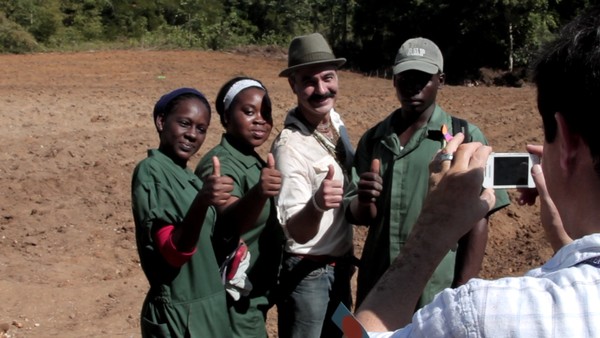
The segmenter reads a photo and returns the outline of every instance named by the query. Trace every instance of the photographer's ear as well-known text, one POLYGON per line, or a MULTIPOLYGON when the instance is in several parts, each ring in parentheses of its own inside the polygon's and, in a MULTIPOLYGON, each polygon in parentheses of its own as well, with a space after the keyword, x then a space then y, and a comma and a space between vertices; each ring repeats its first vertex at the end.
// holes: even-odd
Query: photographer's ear
POLYGON ((579 135, 572 132, 570 129, 561 113, 556 113, 554 116, 557 123, 557 136, 554 142, 559 142, 560 150, 560 167, 568 173, 573 171, 577 160, 577 154, 580 150, 579 148, 583 143, 579 135))

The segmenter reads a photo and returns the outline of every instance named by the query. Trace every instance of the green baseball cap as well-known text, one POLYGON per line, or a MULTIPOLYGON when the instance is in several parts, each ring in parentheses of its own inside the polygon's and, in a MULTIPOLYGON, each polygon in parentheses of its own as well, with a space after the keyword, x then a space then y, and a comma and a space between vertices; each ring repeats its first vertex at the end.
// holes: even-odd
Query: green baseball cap
POLYGON ((341 66, 346 62, 346 58, 336 58, 324 37, 318 33, 312 33, 312 34, 295 37, 290 44, 288 54, 288 68, 287 68, 280 72, 279 77, 287 77, 294 71, 303 67, 324 64, 329 64, 333 65, 337 68, 341 66))
POLYGON ((439 72, 443 72, 443 57, 441 52, 437 45, 428 39, 419 37, 410 39, 403 43, 396 56, 393 68, 394 75, 398 74, 407 70, 417 70, 431 74, 435 74, 439 72))

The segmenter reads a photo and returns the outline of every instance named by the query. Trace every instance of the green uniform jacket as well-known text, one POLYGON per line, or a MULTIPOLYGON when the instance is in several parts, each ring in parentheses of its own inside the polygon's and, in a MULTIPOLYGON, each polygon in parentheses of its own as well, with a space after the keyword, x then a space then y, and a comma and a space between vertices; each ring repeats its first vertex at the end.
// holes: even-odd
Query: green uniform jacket
MULTIPOLYGON (((228 296, 229 312, 235 337, 267 337, 265 322, 267 311, 273 304, 271 297, 277 282, 284 241, 283 231, 277 220, 273 199, 268 199, 253 227, 241 235, 246 243, 251 254, 251 259, 247 274, 253 286, 251 293, 246 297, 242 297, 236 302, 228 296)), ((247 154, 241 152, 232 145, 228 135, 224 134, 219 145, 210 150, 201 160, 197 166, 196 173, 200 178, 211 174, 213 170, 212 157, 218 156, 221 166, 221 175, 231 177, 234 181, 234 189, 231 194, 236 197, 241 198, 260 181, 261 170, 267 164, 254 152, 247 154)), ((231 229, 232 225, 225 222, 217 217, 215 228, 215 233, 228 233, 222 231, 226 226, 231 229)), ((215 237, 214 241, 215 249, 219 244, 219 239, 215 237)))
MULTIPOLYGON (((369 130, 361 137, 357 149, 352 177, 354 187, 358 183, 360 174, 370 169, 372 159, 379 158, 381 162, 380 174, 383 180, 383 191, 377 202, 378 216, 369 226, 369 230, 362 255, 357 282, 357 303, 361 302, 400 252, 422 208, 423 202, 428 190, 429 171, 428 166, 433 157, 443 146, 441 127, 445 123, 452 133, 451 117, 437 105, 427 125, 415 132, 406 145, 402 145, 392 125, 392 118, 397 111, 369 130)), ((439 291, 451 286, 453 281, 456 253, 455 248, 445 256, 429 281, 421 297, 418 307, 428 304, 439 291)), ((509 198, 505 190, 496 190, 496 210, 509 204, 509 198)), ((469 123, 469 133, 472 140, 488 144, 480 129, 469 123)))
POLYGON ((150 284, 150 288, 143 305, 141 317, 142 337, 232 337, 227 311, 225 291, 221 281, 211 241, 211 234, 214 218, 214 210, 209 208, 201 231, 196 253, 180 268, 173 267, 166 262, 155 245, 152 235, 158 227, 170 224, 177 226, 181 223, 195 197, 202 186, 200 179, 189 170, 176 165, 170 158, 157 150, 149 150, 147 158, 140 162, 134 170, 132 182, 132 207, 136 230, 136 240, 142 268, 150 284))

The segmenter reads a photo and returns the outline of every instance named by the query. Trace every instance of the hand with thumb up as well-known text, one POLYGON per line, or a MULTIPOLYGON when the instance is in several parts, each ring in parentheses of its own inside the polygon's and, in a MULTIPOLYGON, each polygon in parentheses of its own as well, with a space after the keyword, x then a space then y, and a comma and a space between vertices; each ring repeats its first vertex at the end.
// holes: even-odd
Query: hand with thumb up
POLYGON ((370 171, 365 172, 361 174, 358 184, 358 199, 360 203, 374 203, 381 194, 383 187, 382 182, 383 184, 382 178, 380 175, 380 159, 373 159, 371 165, 370 171))
POLYGON ((272 197, 278 195, 281 188, 282 179, 281 174, 275 167, 275 161, 273 155, 269 152, 267 162, 267 166, 261 170, 260 182, 259 184, 261 197, 262 196, 266 198, 272 197))
POLYGON ((328 171, 318 190, 315 193, 313 197, 313 203, 316 210, 323 212, 334 208, 338 208, 341 204, 343 197, 343 182, 339 180, 334 180, 335 168, 331 163, 328 167, 328 171))
POLYGON ((213 173, 204 178, 204 184, 201 191, 204 197, 208 202, 209 205, 220 206, 225 204, 231 197, 231 193, 234 187, 232 178, 228 176, 221 176, 220 169, 220 162, 217 156, 212 156, 213 168, 213 173))

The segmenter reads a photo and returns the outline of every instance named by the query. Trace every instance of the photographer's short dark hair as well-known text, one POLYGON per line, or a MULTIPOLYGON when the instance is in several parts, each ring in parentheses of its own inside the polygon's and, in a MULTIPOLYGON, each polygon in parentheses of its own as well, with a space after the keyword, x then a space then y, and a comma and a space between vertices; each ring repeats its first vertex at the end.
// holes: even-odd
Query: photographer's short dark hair
POLYGON ((580 135, 589 147, 595 164, 596 171, 600 176, 600 139, 598 131, 598 125, 594 122, 600 114, 600 109, 597 100, 600 94, 600 6, 584 9, 581 15, 565 26, 554 40, 543 47, 533 67, 533 79, 537 87, 537 94, 538 108, 542 118, 546 141, 551 144, 556 137, 557 125, 554 117, 555 113, 561 113, 571 131, 580 135))

